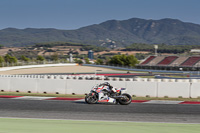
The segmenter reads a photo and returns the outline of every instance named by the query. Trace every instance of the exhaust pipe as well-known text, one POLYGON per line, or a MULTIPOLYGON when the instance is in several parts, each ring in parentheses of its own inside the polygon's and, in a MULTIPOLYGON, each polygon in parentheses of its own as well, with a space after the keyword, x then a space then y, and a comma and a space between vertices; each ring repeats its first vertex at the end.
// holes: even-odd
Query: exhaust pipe
POLYGON ((121 96, 112 96, 112 98, 117 99, 121 99, 126 97, 119 95, 121 96))

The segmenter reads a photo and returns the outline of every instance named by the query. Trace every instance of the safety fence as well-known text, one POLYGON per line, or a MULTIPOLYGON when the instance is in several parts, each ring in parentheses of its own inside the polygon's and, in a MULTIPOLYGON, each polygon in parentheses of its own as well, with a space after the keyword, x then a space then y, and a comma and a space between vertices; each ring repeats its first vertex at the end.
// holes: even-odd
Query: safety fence
POLYGON ((137 96, 146 97, 171 97, 196 98, 200 97, 200 80, 196 79, 158 79, 136 78, 111 78, 102 76, 88 75, 31 75, 0 75, 0 91, 5 92, 20 92, 37 93, 60 94, 84 94, 89 93, 91 89, 95 84, 99 84, 104 82, 108 82, 112 85, 116 87, 127 88, 127 93, 137 96))

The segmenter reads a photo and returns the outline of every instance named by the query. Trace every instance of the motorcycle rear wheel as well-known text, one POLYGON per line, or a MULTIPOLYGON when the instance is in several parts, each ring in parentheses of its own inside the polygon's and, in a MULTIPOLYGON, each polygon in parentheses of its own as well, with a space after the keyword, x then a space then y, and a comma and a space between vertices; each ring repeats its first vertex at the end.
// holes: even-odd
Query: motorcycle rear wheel
POLYGON ((85 102, 89 104, 93 104, 97 103, 98 100, 95 95, 92 95, 91 93, 85 96, 85 102))
POLYGON ((121 95, 125 97, 126 98, 120 99, 118 100, 121 105, 127 105, 131 103, 132 99, 132 98, 129 94, 125 93, 121 95))

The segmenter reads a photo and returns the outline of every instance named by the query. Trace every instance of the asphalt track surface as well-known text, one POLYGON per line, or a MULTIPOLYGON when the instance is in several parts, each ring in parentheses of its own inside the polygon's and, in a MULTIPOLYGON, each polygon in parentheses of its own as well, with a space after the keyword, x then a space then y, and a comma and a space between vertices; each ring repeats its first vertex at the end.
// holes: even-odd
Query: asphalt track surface
POLYGON ((86 120, 95 120, 118 121, 123 121, 146 122, 159 122, 182 123, 200 123, 200 105, 190 105, 168 104, 154 104, 136 103, 132 103, 129 105, 123 105, 101 104, 97 104, 89 105, 82 101, 78 102, 79 101, 64 101, 42 100, 22 100, 6 99, 0 98, 0 117, 10 117, 29 118, 33 118, 56 119, 63 119, 86 120))

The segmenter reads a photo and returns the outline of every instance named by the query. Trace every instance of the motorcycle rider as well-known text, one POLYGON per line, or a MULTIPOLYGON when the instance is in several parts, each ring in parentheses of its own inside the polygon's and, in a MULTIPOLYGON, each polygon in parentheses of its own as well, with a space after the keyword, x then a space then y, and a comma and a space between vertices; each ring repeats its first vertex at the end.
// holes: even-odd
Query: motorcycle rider
POLYGON ((117 94, 116 87, 111 86, 110 83, 107 82, 102 83, 101 85, 103 85, 105 88, 111 93, 111 95, 116 95, 117 94), (105 87, 105 86, 107 86, 105 87), (107 87, 107 88, 106 87, 107 87))

